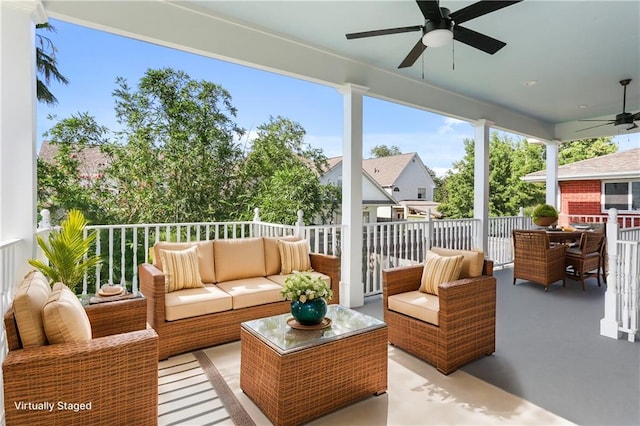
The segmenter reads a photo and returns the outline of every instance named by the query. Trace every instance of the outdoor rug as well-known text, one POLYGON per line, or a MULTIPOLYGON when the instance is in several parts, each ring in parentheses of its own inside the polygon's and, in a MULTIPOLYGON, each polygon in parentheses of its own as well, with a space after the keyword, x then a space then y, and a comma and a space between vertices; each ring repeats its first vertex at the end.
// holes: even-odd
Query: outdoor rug
MULTIPOLYGON (((493 425, 499 424, 526 425, 549 425, 572 424, 566 420, 531 403, 506 392, 461 370, 445 376, 432 367, 400 349, 389 346, 388 367, 388 392, 379 396, 372 396, 315 420, 308 424, 317 426, 356 425, 370 426, 383 425, 493 425)), ((256 405, 242 391, 239 384, 240 364, 240 341, 205 349, 201 351, 215 364, 217 370, 239 402, 257 425, 267 425, 271 424, 256 405)), ((191 424, 205 424, 194 420, 191 424)))
POLYGON ((158 426, 181 425, 227 425, 250 426, 255 424, 240 404, 235 396, 221 377, 218 371, 204 352, 198 351, 173 357, 159 363, 158 376, 158 426))

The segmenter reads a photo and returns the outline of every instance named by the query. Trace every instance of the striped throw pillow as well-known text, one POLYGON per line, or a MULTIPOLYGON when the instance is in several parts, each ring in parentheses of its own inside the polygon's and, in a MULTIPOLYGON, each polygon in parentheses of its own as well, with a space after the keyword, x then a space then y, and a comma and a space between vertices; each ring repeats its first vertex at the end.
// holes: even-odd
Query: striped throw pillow
POLYGON ((199 271, 198 254, 198 246, 193 246, 185 250, 159 250, 165 276, 165 285, 167 293, 186 288, 196 288, 205 286, 203 285, 199 271))
POLYGON ((442 283, 458 280, 462 267, 464 256, 460 255, 454 256, 442 256, 427 250, 421 281, 420 291, 426 293, 438 295, 438 286, 442 283))
POLYGON ((306 240, 302 240, 293 242, 278 240, 277 242, 281 259, 281 270, 280 274, 284 275, 289 274, 295 271, 303 272, 304 271, 312 271, 311 266, 308 248, 306 240))

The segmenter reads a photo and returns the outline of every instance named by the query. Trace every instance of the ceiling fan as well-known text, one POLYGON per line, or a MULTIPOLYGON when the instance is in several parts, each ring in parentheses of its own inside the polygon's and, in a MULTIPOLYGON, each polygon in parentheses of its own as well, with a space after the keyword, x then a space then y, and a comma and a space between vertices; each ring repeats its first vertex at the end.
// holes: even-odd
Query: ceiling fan
POLYGON ((397 68, 411 67, 425 50, 429 47, 437 47, 444 46, 453 39, 490 54, 494 54, 506 45, 506 43, 464 27, 460 26, 460 24, 519 2, 523 0, 509 1, 480 1, 451 13, 448 8, 439 7, 439 0, 426 1, 416 0, 425 20, 424 25, 419 25, 378 30, 346 34, 347 40, 376 36, 418 31, 422 31, 422 36, 397 68))
POLYGON ((634 122, 640 120, 640 111, 633 114, 629 112, 626 112, 626 90, 632 79, 624 79, 619 82, 624 88, 623 97, 623 112, 615 116, 615 119, 611 120, 578 120, 581 121, 605 121, 605 123, 578 130, 577 131, 582 131, 611 124, 613 124, 617 129, 629 131, 638 127, 638 125, 634 122))

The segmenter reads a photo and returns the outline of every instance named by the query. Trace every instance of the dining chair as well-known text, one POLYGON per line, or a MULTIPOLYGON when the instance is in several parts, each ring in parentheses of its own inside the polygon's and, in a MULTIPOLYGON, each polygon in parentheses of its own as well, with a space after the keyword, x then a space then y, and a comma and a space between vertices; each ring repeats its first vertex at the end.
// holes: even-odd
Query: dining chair
POLYGON ((604 276, 604 246, 605 238, 602 233, 592 232, 584 232, 581 237, 578 247, 568 249, 565 256, 566 273, 569 278, 581 281, 583 292, 585 289, 585 279, 594 276, 596 277, 598 286, 601 286, 600 277, 602 276, 606 284, 606 279, 604 276))
POLYGON ((522 279, 541 284, 544 286, 545 292, 548 291, 548 286, 560 280, 565 284, 565 252, 567 248, 565 244, 559 244, 555 246, 551 246, 547 232, 543 230, 513 230, 514 265, 513 274, 513 284, 516 285, 516 279, 522 279))

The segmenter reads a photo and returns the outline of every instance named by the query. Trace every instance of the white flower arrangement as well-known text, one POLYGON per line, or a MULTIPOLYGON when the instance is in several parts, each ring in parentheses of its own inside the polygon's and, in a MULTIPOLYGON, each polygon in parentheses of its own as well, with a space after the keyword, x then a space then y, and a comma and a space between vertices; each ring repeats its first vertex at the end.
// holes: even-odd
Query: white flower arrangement
POLYGON ((319 298, 324 298, 328 303, 333 297, 333 293, 331 289, 321 277, 313 277, 307 273, 295 273, 294 275, 286 278, 281 294, 286 300, 304 302, 319 298))

